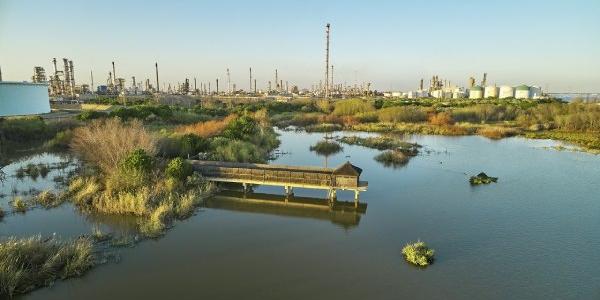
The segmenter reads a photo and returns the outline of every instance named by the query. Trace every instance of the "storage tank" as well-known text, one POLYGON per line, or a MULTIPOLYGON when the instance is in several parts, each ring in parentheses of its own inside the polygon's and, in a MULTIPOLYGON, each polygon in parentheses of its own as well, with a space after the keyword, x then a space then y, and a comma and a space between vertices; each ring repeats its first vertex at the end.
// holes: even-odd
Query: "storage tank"
POLYGON ((515 98, 518 99, 529 99, 530 97, 530 90, 529 86, 525 85, 520 85, 515 88, 515 98))
POLYGON ((542 91, 540 87, 535 86, 531 86, 530 89, 530 97, 533 99, 538 99, 542 97, 542 91))
POLYGON ((484 98, 498 98, 498 88, 495 86, 486 86, 484 90, 484 98))
POLYGON ((481 86, 475 85, 477 86, 473 86, 469 91, 469 99, 482 99, 484 90, 483 89, 481 86))
POLYGON ((455 88, 452 94, 452 98, 457 99, 461 99, 465 97, 465 91, 459 88, 455 88))
POLYGON ((514 96, 514 89, 513 87, 504 85, 505 86, 501 86, 499 90, 499 97, 500 99, 513 98, 514 96))
POLYGON ((0 81, 0 117, 5 116, 11 116, 30 115, 41 114, 50 112, 50 108, 48 90, 48 83, 36 83, 16 82, 0 81))
POLYGON ((440 99, 443 98, 443 91, 441 90, 435 90, 431 92, 431 96, 434 98, 440 99))

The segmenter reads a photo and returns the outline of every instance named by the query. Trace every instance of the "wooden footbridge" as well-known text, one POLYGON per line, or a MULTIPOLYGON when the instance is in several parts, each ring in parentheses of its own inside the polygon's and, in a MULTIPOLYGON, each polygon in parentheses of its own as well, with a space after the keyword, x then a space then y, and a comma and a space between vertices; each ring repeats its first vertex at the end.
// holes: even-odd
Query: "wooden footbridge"
POLYGON ((190 160, 194 170, 198 172, 209 181, 220 182, 241 183, 246 191, 249 185, 263 185, 280 186, 284 187, 286 195, 293 195, 293 188, 303 188, 327 190, 329 199, 335 202, 336 198, 337 190, 347 190, 354 191, 355 206, 358 206, 359 197, 359 193, 367 190, 368 184, 366 181, 360 181, 361 169, 347 162, 336 168, 307 167, 297 166, 239 163, 195 160, 190 160))

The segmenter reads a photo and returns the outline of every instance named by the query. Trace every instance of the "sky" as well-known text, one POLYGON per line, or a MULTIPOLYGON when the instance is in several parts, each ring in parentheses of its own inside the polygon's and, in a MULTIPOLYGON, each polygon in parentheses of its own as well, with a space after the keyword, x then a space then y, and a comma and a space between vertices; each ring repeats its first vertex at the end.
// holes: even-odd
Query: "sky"
POLYGON ((0 0, 0 64, 4 80, 19 81, 31 80, 34 66, 43 66, 48 74, 52 72, 52 57, 74 60, 76 83, 90 83, 90 70, 94 73, 94 85, 105 83, 111 70, 111 61, 115 61, 117 77, 125 77, 129 86, 133 75, 138 82, 154 76, 154 62, 158 62, 161 82, 175 84, 187 78, 201 82, 220 80, 226 83, 226 68, 231 69, 231 80, 239 88, 249 89, 248 70, 251 66, 259 89, 266 87, 268 80, 274 81, 274 70, 278 69, 280 78, 292 84, 307 88, 325 78, 325 23, 331 23, 331 63, 334 67, 335 84, 370 82, 376 90, 415 90, 421 77, 428 84, 430 76, 436 75, 464 87, 470 75, 480 81, 483 73, 488 72, 488 83, 502 85, 532 84, 553 92, 600 92, 600 0, 442 1, 340 1, 336 0, 270 1, 152 1, 0 0))

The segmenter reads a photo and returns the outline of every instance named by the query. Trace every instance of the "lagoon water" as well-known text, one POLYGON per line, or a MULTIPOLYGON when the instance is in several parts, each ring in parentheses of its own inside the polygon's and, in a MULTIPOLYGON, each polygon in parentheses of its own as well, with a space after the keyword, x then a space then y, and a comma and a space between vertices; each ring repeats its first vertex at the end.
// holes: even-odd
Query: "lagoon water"
MULTIPOLYGON (((421 153, 402 168, 386 168, 372 159, 379 151, 345 144, 344 151, 327 159, 328 166, 335 166, 349 160, 363 169, 362 180, 369 180, 369 190, 361 194, 361 201, 369 206, 364 214, 319 211, 245 204, 208 204, 189 219, 179 222, 160 239, 142 241, 134 247, 118 249, 120 260, 99 266, 80 278, 59 282, 49 288, 40 289, 23 297, 27 299, 339 299, 596 299, 600 296, 600 156, 548 149, 556 142, 515 138, 493 141, 480 137, 411 136, 407 138, 424 146, 421 153), (405 263, 400 251, 404 244, 419 238, 436 250, 436 261, 425 270, 405 263), (468 177, 482 171, 500 178, 497 184, 471 187, 468 182, 468 177)), ((67 238, 87 233, 95 226, 119 235, 133 234, 136 221, 81 215, 70 204, 51 210, 35 209, 23 215, 9 215, 0 224, 0 235, 56 234, 67 238)), ((324 135, 281 131, 281 150, 290 154, 278 157, 273 163, 297 165, 323 165, 326 160, 307 149, 324 135)), ((296 196, 324 198, 326 192, 296 189, 296 196)), ((282 188, 258 187, 254 192, 283 195, 282 188)), ((339 192, 338 199, 352 201, 353 193, 339 192)), ((334 133, 341 136, 356 133, 334 133)))

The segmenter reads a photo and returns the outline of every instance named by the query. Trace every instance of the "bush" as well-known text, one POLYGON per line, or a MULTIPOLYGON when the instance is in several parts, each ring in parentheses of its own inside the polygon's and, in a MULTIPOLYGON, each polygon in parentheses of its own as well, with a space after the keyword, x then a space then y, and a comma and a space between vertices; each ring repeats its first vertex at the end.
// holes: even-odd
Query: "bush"
POLYGON ((90 110, 86 110, 84 111, 78 115, 77 115, 76 119, 82 121, 87 121, 104 117, 108 116, 107 115, 107 114, 102 112, 90 110))
POLYGON ((132 152, 120 163, 122 170, 127 171, 132 171, 136 172, 147 173, 151 171, 153 163, 152 157, 148 155, 144 149, 136 149, 132 152))
POLYGON ((258 125, 256 121, 251 117, 247 115, 235 119, 229 122, 223 132, 223 136, 230 139, 238 139, 240 140, 247 139, 256 133, 258 129, 258 125))
POLYGON ((354 115, 358 113, 364 113, 374 111, 374 108, 372 104, 360 99, 351 99, 347 100, 343 100, 336 102, 334 106, 333 114, 337 116, 350 116, 354 115))
POLYGON ((168 177, 180 180, 183 180, 192 174, 193 170, 191 164, 185 160, 181 158, 175 158, 169 162, 166 168, 165 173, 168 177))
POLYGON ((385 122, 401 122, 414 123, 423 122, 427 120, 427 113, 422 109, 417 107, 407 106, 401 106, 399 107, 390 107, 381 109, 378 113, 378 117, 380 121, 385 122))
POLYGON ((390 150, 391 151, 386 151, 377 155, 374 159, 379 162, 384 164, 384 166, 388 167, 390 166, 396 168, 396 167, 400 167, 406 165, 409 161, 409 157, 404 153, 400 151, 396 151, 390 150))
POLYGON ((13 199, 12 204, 14 211, 21 213, 25 213, 29 208, 29 204, 22 198, 18 196, 13 199))
POLYGON ((429 118, 429 123, 433 125, 444 126, 455 124, 450 113, 446 112, 441 112, 436 114, 432 114, 429 118))
POLYGON ((413 264, 418 266, 425 267, 432 263, 434 255, 434 250, 429 248, 425 243, 421 241, 416 242, 407 244, 402 250, 402 253, 407 261, 413 264))
POLYGON ((94 120, 87 126, 74 129, 73 138, 70 145, 74 152, 78 154, 85 160, 97 166, 107 174, 114 172, 118 169, 120 163, 136 149, 143 149, 147 155, 152 156, 156 153, 156 141, 152 134, 145 129, 140 121, 133 121, 126 124, 117 118, 102 120, 94 120))
POLYGON ((176 132, 186 134, 190 133, 195 134, 203 138, 208 138, 216 136, 222 133, 229 123, 234 120, 238 116, 232 115, 220 120, 215 120, 203 122, 196 123, 191 125, 181 126, 176 129, 176 132))

